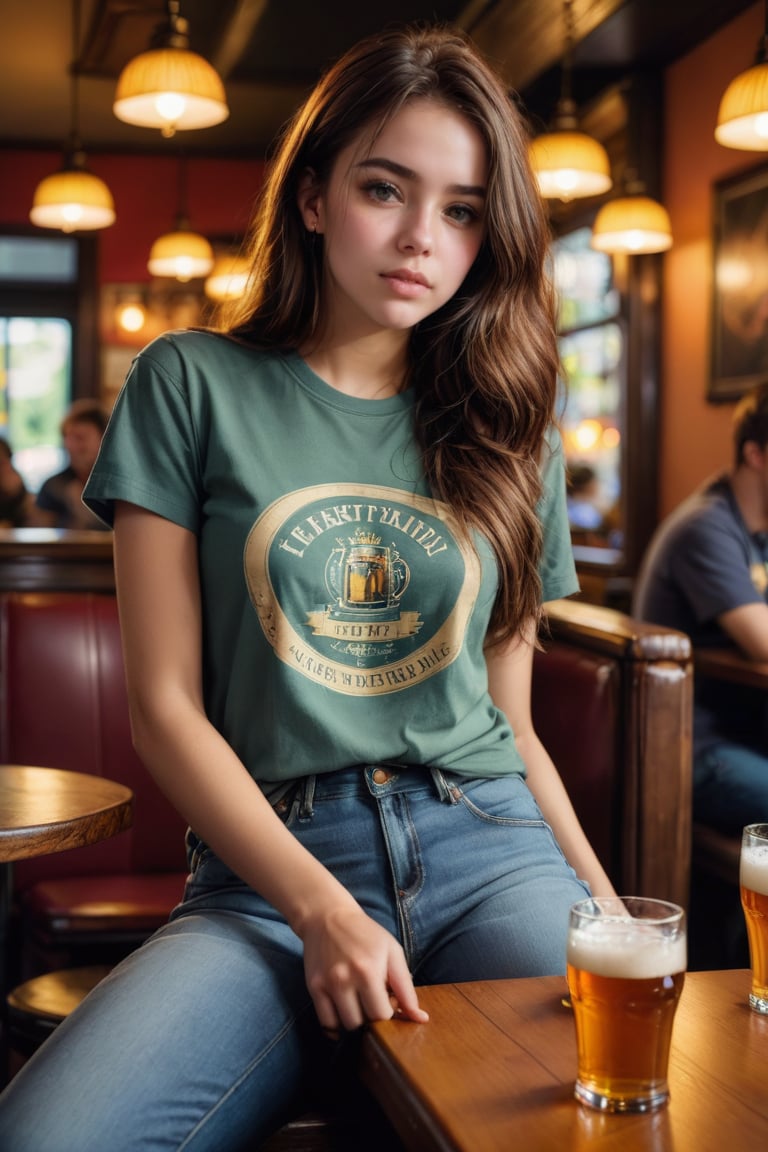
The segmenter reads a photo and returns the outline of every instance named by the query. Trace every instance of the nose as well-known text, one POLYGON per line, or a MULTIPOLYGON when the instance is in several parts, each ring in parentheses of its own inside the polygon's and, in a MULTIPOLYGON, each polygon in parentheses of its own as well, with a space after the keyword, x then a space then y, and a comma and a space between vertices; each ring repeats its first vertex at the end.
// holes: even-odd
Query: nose
POLYGON ((402 251, 417 254, 427 254, 432 251, 434 240, 431 214, 427 208, 415 207, 405 215, 399 242, 399 246, 402 251))

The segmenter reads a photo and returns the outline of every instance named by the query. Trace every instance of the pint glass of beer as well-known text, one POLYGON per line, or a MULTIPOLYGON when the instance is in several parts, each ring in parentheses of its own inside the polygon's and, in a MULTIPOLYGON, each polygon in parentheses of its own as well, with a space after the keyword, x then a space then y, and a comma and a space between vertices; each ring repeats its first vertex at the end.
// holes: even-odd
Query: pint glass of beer
POLYGON ((740 864, 740 890, 748 937, 752 980, 749 1002, 753 1010, 768 1015, 768 824, 752 824, 743 829, 740 864))
POLYGON ((668 1102, 667 1070, 673 1022, 684 980, 687 958, 685 915, 682 907, 663 901, 638 897, 588 898, 571 907, 567 949, 567 977, 576 1028, 578 1063, 575 1096, 586 1105, 608 1112, 642 1112, 655 1110, 668 1102))

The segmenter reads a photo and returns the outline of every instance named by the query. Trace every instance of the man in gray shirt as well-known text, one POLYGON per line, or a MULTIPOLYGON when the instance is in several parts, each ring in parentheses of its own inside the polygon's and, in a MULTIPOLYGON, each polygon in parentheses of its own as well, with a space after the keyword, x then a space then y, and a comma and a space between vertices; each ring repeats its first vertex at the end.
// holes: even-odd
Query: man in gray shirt
MULTIPOLYGON (((734 412, 734 465, 731 471, 711 481, 691 496, 657 529, 641 567, 634 596, 633 613, 640 618, 688 632, 694 646, 735 646, 749 659, 768 662, 768 384, 746 394, 734 412)), ((746 823, 768 821, 768 716, 764 691, 737 685, 696 680, 694 698, 693 818, 728 833, 739 832, 746 823)))

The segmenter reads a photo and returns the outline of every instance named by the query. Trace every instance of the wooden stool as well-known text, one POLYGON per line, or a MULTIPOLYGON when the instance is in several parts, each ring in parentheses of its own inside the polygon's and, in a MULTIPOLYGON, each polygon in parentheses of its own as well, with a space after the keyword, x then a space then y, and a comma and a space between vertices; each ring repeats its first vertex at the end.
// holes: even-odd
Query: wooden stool
POLYGON ((10 1046, 26 1057, 32 1054, 53 1031, 56 1027, 111 970, 106 964, 86 967, 58 970, 35 977, 15 987, 7 996, 7 1014, 10 1046))

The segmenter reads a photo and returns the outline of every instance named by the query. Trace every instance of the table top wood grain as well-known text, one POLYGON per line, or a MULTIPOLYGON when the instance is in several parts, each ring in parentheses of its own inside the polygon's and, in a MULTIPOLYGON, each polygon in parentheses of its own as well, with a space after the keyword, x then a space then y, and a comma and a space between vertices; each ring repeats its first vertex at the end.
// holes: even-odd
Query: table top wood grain
POLYGON ((99 776, 45 767, 18 765, 0 765, 0 862, 7 862, 83 846, 108 838, 131 826, 133 795, 128 787, 99 776))
POLYGON ((671 1098, 668 1107, 648 1115, 606 1115, 584 1107, 572 1097, 577 1057, 572 1011, 564 1002, 567 990, 562 976, 432 986, 419 989, 420 1002, 431 1015, 425 1026, 395 1019, 371 1025, 362 1042, 362 1076, 410 1152, 507 1152, 511 1149, 566 1152, 588 1152, 593 1149, 627 1152, 745 1152, 768 1146, 768 1019, 749 1010, 747 1000, 751 976, 744 970, 688 973, 675 1021, 669 1076, 671 1098))

